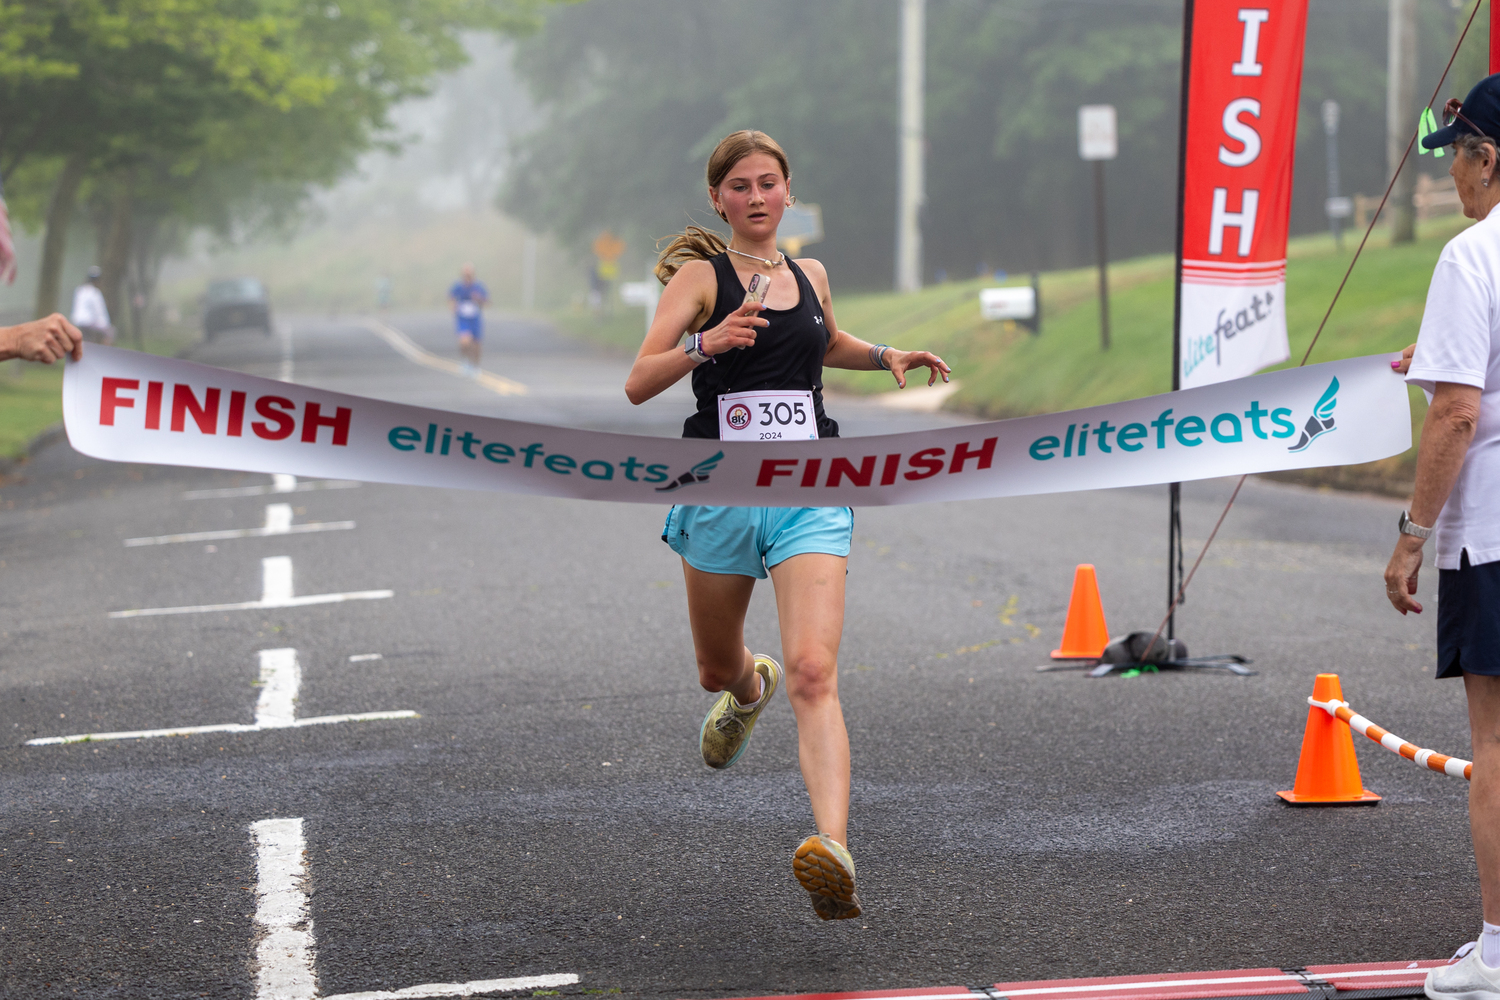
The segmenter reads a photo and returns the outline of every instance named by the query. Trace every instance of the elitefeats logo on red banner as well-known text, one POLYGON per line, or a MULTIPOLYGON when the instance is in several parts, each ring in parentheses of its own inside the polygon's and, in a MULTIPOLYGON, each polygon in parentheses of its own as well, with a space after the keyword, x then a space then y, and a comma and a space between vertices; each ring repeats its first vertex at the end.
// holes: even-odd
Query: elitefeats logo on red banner
POLYGON ((1284 274, 1307 7, 1307 0, 1263 0, 1257 3, 1199 0, 1193 6, 1184 185, 1182 375, 1183 387, 1241 377, 1285 357, 1284 274))

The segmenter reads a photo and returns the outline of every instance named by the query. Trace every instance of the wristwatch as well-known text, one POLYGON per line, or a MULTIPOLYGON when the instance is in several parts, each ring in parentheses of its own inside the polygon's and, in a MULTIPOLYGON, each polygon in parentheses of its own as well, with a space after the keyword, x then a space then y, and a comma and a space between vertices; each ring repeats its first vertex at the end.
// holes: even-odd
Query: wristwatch
POLYGON ((1398 521, 1398 529, 1400 533, 1415 536, 1422 539, 1426 539, 1430 537, 1434 529, 1430 527, 1424 527, 1416 524, 1410 519, 1408 511, 1403 510, 1398 521))
POLYGON ((684 347, 684 353, 696 364, 700 365, 706 362, 712 362, 716 363, 716 359, 704 352, 702 348, 702 333, 696 333, 689 336, 684 347))

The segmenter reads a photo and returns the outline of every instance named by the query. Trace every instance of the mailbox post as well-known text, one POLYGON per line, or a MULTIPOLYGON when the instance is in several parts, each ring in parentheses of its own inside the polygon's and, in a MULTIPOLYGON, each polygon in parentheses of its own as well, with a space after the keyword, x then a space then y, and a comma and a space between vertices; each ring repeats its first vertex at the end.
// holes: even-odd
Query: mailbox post
POLYGON ((1108 350, 1110 346, 1110 328, 1108 292, 1104 162, 1117 156, 1117 132, 1116 109, 1111 105, 1089 105, 1079 107, 1079 152, 1082 159, 1093 162, 1095 198, 1095 210, 1101 330, 1101 350, 1108 350))

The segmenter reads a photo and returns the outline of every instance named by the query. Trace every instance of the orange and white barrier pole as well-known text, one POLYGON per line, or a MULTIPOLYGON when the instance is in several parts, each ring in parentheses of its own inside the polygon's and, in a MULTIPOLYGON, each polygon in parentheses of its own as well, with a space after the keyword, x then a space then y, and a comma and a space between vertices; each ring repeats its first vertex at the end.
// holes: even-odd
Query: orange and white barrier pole
POLYGON ((1347 723, 1351 728, 1399 755, 1431 770, 1467 780, 1471 778, 1473 763, 1462 759, 1441 754, 1429 749, 1420 748, 1385 730, 1364 717, 1352 712, 1348 703, 1340 700, 1318 701, 1309 696, 1308 703, 1327 712, 1332 716, 1347 723))

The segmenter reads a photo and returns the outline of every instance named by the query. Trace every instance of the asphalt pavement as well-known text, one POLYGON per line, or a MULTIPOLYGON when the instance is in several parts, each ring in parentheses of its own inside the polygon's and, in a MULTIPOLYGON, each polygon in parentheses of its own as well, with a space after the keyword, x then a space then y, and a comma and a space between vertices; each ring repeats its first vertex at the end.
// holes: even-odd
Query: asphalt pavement
MULTIPOLYGON (((819 921, 791 874, 791 851, 813 828, 797 764, 794 720, 784 699, 770 705, 743 760, 723 774, 702 766, 696 733, 711 697, 697 687, 678 560, 658 538, 665 508, 366 484, 336 489, 230 472, 94 462, 56 442, 0 490, 0 895, 0 997, 252 997, 267 959, 266 855, 250 830, 263 819, 302 819, 306 949, 320 996, 518 977, 578 976, 549 990, 662 998, 985 984, 1011 980, 1444 957, 1475 932, 1480 915, 1462 781, 1430 773, 1356 736, 1365 784, 1385 797, 1377 808, 1293 809, 1274 796, 1292 783, 1314 673, 1337 672, 1355 709, 1422 746, 1469 755, 1461 685, 1432 682, 1436 571, 1421 581, 1428 614, 1403 620, 1384 602, 1382 578, 1400 502, 1250 480, 1198 574, 1177 626, 1193 653, 1238 652, 1255 660, 1249 679, 1212 672, 1087 680, 1078 671, 1038 672, 1059 640, 1075 563, 1095 563, 1112 632, 1155 627, 1164 608, 1165 487, 856 511, 840 678, 855 763, 850 835, 866 915, 840 924, 819 921), (255 602, 286 559, 296 595, 389 592, 391 596, 304 606, 111 619, 117 610, 255 602), (128 546, 125 540, 262 527, 284 503, 294 524, 348 527, 128 546), (240 730, 23 747, 45 736, 219 725, 240 730), (255 727, 277 709, 303 719, 407 710, 416 717, 255 727)), ((484 366, 528 387, 513 397, 409 361, 354 320, 291 319, 280 337, 233 332, 189 355, 209 364, 402 402, 567 425, 675 435, 691 401, 685 385, 634 409, 620 391, 628 363, 537 323, 492 320, 484 366)), ((962 421, 835 397, 827 405, 849 436, 962 421)), ((1183 488, 1189 553, 1206 537, 1233 483, 1210 480, 1183 488)), ((443 316, 388 320, 435 355, 455 354, 443 316)), ((779 651, 771 591, 764 585, 753 602, 747 634, 754 648, 779 651)))

